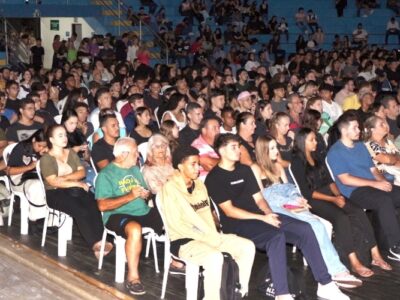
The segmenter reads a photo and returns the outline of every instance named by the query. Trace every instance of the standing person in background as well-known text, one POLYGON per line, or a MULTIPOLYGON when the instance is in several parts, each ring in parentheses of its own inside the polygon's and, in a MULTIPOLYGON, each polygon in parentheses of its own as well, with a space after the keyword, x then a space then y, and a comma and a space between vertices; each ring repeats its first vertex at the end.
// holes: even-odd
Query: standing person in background
POLYGON ((335 0, 335 5, 337 12, 337 17, 343 17, 343 13, 345 8, 346 8, 347 4, 347 0, 335 0))
POLYGON ((30 48, 32 56, 31 55, 32 60, 31 61, 34 68, 37 73, 43 66, 43 59, 45 52, 43 47, 42 46, 42 40, 39 38, 36 39, 36 44, 30 48))

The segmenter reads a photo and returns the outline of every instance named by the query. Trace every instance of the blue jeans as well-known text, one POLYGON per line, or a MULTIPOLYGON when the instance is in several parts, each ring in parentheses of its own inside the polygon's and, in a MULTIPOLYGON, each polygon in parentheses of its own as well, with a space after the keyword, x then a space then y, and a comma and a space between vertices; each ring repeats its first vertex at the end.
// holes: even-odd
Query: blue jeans
POLYGON ((283 214, 305 222, 310 224, 316 236, 322 255, 328 269, 329 274, 333 276, 342 272, 348 271, 347 269, 340 260, 339 256, 331 241, 323 223, 314 215, 307 211, 296 213, 291 212, 283 208, 279 207, 271 206, 271 209, 276 213, 283 214))

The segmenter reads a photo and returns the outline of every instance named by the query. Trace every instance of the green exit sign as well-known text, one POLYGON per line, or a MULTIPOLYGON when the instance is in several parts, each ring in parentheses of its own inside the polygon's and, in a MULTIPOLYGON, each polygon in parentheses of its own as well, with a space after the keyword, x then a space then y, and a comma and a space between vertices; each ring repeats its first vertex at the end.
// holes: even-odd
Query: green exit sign
POLYGON ((55 31, 59 31, 59 20, 50 20, 50 30, 55 31))

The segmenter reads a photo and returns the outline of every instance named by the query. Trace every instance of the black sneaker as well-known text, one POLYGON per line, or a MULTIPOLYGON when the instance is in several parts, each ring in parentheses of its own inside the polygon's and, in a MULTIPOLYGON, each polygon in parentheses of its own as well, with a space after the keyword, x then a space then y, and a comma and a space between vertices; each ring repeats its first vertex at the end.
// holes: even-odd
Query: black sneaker
POLYGON ((144 288, 144 287, 140 281, 136 281, 134 282, 127 282, 126 285, 125 285, 129 292, 134 295, 144 295, 146 292, 144 288))
POLYGON ((400 246, 396 245, 398 246, 394 246, 389 249, 389 255, 387 256, 388 258, 393 260, 400 261, 400 246))

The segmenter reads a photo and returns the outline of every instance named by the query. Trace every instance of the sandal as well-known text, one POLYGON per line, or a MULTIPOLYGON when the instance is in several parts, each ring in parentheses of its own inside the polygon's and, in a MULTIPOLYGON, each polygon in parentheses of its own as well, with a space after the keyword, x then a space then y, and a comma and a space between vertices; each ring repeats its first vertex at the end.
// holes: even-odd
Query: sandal
POLYGON ((390 271, 392 270, 392 266, 385 261, 383 260, 372 260, 371 265, 378 267, 383 270, 390 271))
POLYGON ((362 267, 356 268, 358 269, 352 268, 352 271, 362 277, 366 278, 370 277, 374 275, 374 272, 370 269, 364 266, 360 266, 362 267))
MULTIPOLYGON (((97 242, 93 247, 93 252, 97 259, 99 259, 100 255, 101 246, 101 242, 97 242)), ((113 248, 113 244, 109 242, 106 242, 104 250, 104 256, 106 256, 110 253, 113 248)))

